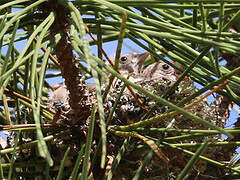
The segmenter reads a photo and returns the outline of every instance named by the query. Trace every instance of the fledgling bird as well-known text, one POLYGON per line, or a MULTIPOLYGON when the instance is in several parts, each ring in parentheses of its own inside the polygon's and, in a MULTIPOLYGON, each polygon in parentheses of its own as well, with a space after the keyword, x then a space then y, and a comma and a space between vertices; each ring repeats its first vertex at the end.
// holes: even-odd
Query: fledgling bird
MULTIPOLYGON (((119 70, 124 77, 128 77, 129 75, 129 80, 133 82, 158 95, 160 95, 169 87, 175 82, 177 78, 176 77, 175 69, 173 68, 169 65, 163 62, 156 62, 144 68, 144 63, 147 58, 150 54, 149 52, 144 52, 146 53, 131 53, 123 55, 120 58, 119 70)), ((120 83, 122 82, 118 79, 116 84, 115 82, 113 88, 120 87, 121 87, 120 83)), ((125 90, 124 94, 130 94, 129 90, 125 90)))
POLYGON ((169 65, 163 62, 156 62, 146 67, 143 72, 142 75, 144 78, 145 79, 141 82, 141 86, 160 96, 177 80, 176 73, 175 69, 169 65))
MULTIPOLYGON (((146 52, 142 53, 131 53, 125 54, 120 56, 119 66, 118 69, 122 76, 129 79, 131 81, 135 83, 137 83, 141 81, 143 81, 144 78, 141 75, 143 71, 143 65, 146 59, 150 54, 149 52, 146 52)), ((112 83, 112 87, 113 93, 115 90, 119 91, 123 85, 122 81, 118 79, 114 79, 116 80, 112 83)), ((127 94, 131 94, 129 90, 127 89, 125 89, 124 93, 127 94)))
MULTIPOLYGON (((150 54, 148 51, 144 53, 133 53, 122 55, 120 58, 119 70, 124 77, 128 77, 130 81, 159 96, 163 95, 164 92, 176 81, 175 70, 169 65, 165 63, 161 62, 156 62, 144 68, 144 63, 147 58, 150 54)), ((118 104, 116 114, 116 122, 122 122, 122 124, 126 124, 130 123, 140 117, 142 116, 143 110, 138 104, 131 94, 129 90, 126 88, 123 93, 118 104)), ((110 91, 108 95, 108 101, 110 105, 114 103, 120 91, 123 86, 123 82, 117 78, 110 91)), ((137 95, 143 102, 146 107, 150 106, 155 104, 155 101, 147 97, 136 90, 137 95)))
POLYGON ((128 73, 132 73, 134 75, 140 74, 143 69, 143 65, 146 59, 150 54, 149 52, 144 52, 146 53, 131 53, 120 56, 120 61, 119 68, 120 72, 128 71, 126 72, 128 73))
POLYGON ((167 64, 163 62, 157 62, 155 63, 154 63, 145 68, 143 72, 143 76, 145 77, 145 80, 156 80, 164 77, 172 81, 176 81, 175 71, 176 70, 167 64))
POLYGON ((51 91, 49 94, 49 102, 52 106, 56 106, 58 103, 62 103, 64 104, 68 102, 69 98, 69 91, 67 89, 65 84, 63 83, 59 83, 61 84, 57 84, 52 87, 54 91, 51 91))
POLYGON ((154 81, 169 81, 174 82, 176 81, 175 70, 174 68, 173 68, 169 65, 163 62, 156 62, 150 65, 145 68, 143 66, 145 61, 150 54, 149 52, 144 52, 146 53, 132 53, 126 54, 121 56, 120 59, 119 71, 124 75, 130 75, 130 79, 134 82, 147 81, 145 82, 154 81))
MULTIPOLYGON (((69 102, 69 92, 65 84, 63 83, 59 83, 61 84, 57 84, 52 87, 53 89, 53 91, 50 91, 49 96, 49 98, 48 103, 51 108, 61 109, 61 111, 68 111, 70 109, 69 102)), ((91 84, 90 83, 86 84, 86 90, 88 93, 92 93, 95 89, 95 84, 91 84)))

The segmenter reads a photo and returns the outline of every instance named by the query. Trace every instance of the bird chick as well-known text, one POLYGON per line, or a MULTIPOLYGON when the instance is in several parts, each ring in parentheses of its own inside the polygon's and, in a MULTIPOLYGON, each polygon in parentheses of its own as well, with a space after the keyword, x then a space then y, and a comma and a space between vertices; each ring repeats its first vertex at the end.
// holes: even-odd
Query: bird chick
POLYGON ((146 53, 131 53, 123 55, 120 58, 119 71, 124 75, 130 75, 130 79, 134 82, 145 81, 161 81, 161 80, 165 81, 174 82, 176 81, 175 70, 174 68, 173 68, 169 65, 163 62, 157 62, 152 64, 148 66, 144 69, 143 65, 146 59, 150 54, 149 52, 144 52, 146 53))
POLYGON ((69 91, 67 89, 65 84, 63 83, 59 83, 61 84, 57 84, 52 87, 54 91, 50 91, 49 96, 49 102, 50 106, 54 107, 55 106, 59 106, 63 104, 63 105, 67 103, 68 103, 69 97, 69 91))
POLYGON ((141 82, 141 86, 145 88, 158 95, 160 95, 168 89, 177 79, 175 75, 175 69, 173 68, 169 65, 163 62, 157 62, 155 63, 154 63, 145 68, 142 74, 142 75, 144 78, 145 79, 141 82))
MULTIPOLYGON (((57 84, 52 87, 53 89, 54 90, 49 93, 49 99, 48 103, 52 109, 53 108, 60 109, 60 111, 65 111, 69 110, 70 106, 69 105, 69 92, 65 84, 63 83, 59 83, 61 84, 57 84)), ((92 93, 95 89, 95 84, 90 84, 90 83, 86 85, 87 89, 86 90, 90 93, 92 93)))
POLYGON ((174 68, 173 68, 167 64, 163 62, 157 62, 155 63, 154 63, 145 68, 143 72, 143 75, 147 81, 152 80, 159 80, 159 78, 165 79, 163 78, 165 78, 171 81, 176 81, 175 70, 174 68))
POLYGON ((120 58, 119 70, 122 71, 127 71, 127 73, 132 73, 134 75, 140 74, 142 71, 143 65, 146 59, 149 55, 151 53, 147 52, 144 52, 146 53, 131 53, 123 55, 120 58))

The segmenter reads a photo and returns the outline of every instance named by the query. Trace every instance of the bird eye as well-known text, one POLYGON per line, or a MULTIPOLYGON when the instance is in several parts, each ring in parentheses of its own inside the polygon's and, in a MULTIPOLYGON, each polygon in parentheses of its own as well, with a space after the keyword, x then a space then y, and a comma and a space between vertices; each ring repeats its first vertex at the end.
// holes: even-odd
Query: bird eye
POLYGON ((127 59, 127 57, 124 56, 119 59, 123 62, 125 62, 127 59))
POLYGON ((163 63, 162 68, 165 70, 169 69, 169 65, 168 64, 164 64, 163 63))

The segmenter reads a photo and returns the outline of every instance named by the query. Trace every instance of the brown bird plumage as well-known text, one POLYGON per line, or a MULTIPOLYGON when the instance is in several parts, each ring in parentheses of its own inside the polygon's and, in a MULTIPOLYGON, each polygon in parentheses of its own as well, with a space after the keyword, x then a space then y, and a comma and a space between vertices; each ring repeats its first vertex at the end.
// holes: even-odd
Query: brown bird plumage
POLYGON ((141 73, 143 66, 144 62, 149 55, 149 52, 144 52, 146 53, 131 53, 123 55, 120 57, 120 61, 119 70, 122 71, 127 71, 129 73, 137 74, 141 73))

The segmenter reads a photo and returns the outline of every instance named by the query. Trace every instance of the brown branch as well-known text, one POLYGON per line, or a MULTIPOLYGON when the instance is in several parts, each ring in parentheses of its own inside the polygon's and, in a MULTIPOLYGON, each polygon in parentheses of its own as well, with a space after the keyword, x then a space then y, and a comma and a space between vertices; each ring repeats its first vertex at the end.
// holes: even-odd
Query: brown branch
POLYGON ((224 82, 215 88, 213 89, 205 95, 201 98, 204 99, 208 97, 208 96, 221 89, 225 86, 229 84, 229 81, 226 81, 224 82))
POLYGON ((49 0, 48 3, 50 10, 55 12, 56 17, 54 22, 50 29, 52 35, 59 33, 61 34, 61 38, 57 43, 55 47, 56 56, 59 62, 62 75, 65 80, 65 84, 69 92, 69 102, 70 108, 66 111, 68 111, 66 115, 71 120, 71 124, 85 124, 89 116, 90 116, 93 103, 95 102, 93 93, 90 93, 87 87, 84 76, 82 75, 81 70, 75 56, 73 52, 73 48, 71 44, 69 33, 69 20, 71 16, 70 11, 68 8, 58 3, 57 0, 49 0))

